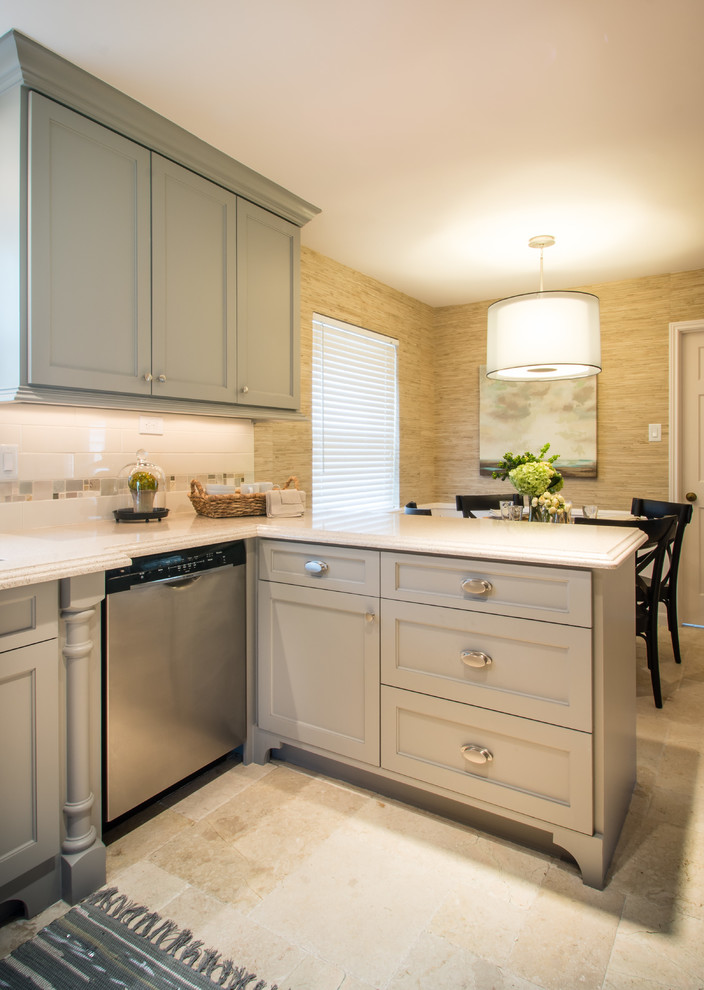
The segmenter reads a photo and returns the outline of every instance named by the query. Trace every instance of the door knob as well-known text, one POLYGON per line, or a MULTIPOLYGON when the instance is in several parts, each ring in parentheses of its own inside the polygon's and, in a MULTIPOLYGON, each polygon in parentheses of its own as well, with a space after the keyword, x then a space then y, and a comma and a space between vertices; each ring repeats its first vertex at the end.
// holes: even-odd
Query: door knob
POLYGON ((697 494, 694 492, 687 492, 685 496, 686 500, 690 502, 695 502, 697 499, 697 494))

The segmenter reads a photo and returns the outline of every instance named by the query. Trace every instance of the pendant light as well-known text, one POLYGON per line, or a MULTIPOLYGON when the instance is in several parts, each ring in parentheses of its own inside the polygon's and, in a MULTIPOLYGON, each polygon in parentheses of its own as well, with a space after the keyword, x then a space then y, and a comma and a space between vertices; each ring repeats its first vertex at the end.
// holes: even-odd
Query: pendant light
POLYGON ((488 378, 509 381, 543 381, 589 377, 601 372, 599 301, 593 294, 577 291, 543 291, 543 249, 556 243, 552 235, 540 235, 530 239, 529 246, 540 250, 540 290, 536 292, 508 297, 490 305, 488 310, 486 374, 488 378))

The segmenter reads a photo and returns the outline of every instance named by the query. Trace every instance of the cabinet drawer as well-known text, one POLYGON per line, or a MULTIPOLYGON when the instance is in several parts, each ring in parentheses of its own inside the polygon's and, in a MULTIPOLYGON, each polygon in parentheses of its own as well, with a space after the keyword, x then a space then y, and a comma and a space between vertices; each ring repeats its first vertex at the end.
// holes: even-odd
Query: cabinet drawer
POLYGON ((56 582, 48 582, 42 584, 0 591, 0 651, 13 649, 56 637, 58 633, 58 591, 56 582))
POLYGON ((455 609, 382 600, 382 680, 384 684, 591 732, 591 634, 589 629, 523 619, 503 618, 455 609))
POLYGON ((354 548, 281 541, 261 540, 260 544, 259 561, 259 577, 264 580, 366 595, 379 596, 379 552, 354 548))
POLYGON ((589 834, 593 832, 591 738, 589 734, 388 687, 382 687, 382 730, 381 745, 382 767, 480 801, 589 834), (463 747, 469 747, 487 754, 487 762, 473 763, 463 753, 463 747))
POLYGON ((383 553, 381 564, 381 593, 383 597, 414 602, 442 605, 491 613, 588 627, 591 623, 591 573, 585 571, 509 563, 407 554, 383 553))

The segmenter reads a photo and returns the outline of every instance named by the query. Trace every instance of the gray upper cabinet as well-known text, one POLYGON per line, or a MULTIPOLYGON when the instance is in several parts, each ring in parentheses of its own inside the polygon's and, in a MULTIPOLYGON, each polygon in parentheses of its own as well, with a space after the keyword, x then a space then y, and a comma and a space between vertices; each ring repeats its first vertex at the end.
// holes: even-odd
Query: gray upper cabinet
POLYGON ((240 198, 238 207, 238 401, 260 406, 296 409, 300 405, 299 284, 300 230, 295 225, 240 198))
POLYGON ((299 279, 300 227, 320 211, 308 203, 14 30, 0 38, 0 167, 9 179, 0 186, 0 241, 5 245, 0 282, 0 400, 25 400, 267 418, 299 418, 299 279))
POLYGON ((152 386, 154 394, 169 397, 226 402, 236 402, 236 305, 237 197, 232 193, 159 155, 152 155, 152 255, 153 301, 152 386))
POLYGON ((150 215, 150 154, 146 149, 33 92, 30 97, 28 322, 29 328, 28 378, 29 384, 150 394, 150 384, 139 374, 151 366, 150 215))

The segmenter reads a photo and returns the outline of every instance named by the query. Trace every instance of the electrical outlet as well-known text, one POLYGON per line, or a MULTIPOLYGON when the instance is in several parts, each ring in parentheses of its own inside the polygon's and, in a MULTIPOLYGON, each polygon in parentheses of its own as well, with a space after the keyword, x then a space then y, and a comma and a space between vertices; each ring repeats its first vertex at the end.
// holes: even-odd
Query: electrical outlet
POLYGON ((661 424, 649 424, 648 429, 648 440, 652 442, 658 442, 662 440, 661 431, 661 424))
POLYGON ((162 417, 148 416, 139 416, 139 433, 149 435, 163 435, 164 431, 164 422, 162 417))
POLYGON ((18 444, 2 444, 0 447, 0 479, 5 480, 16 480, 18 477, 18 444))

